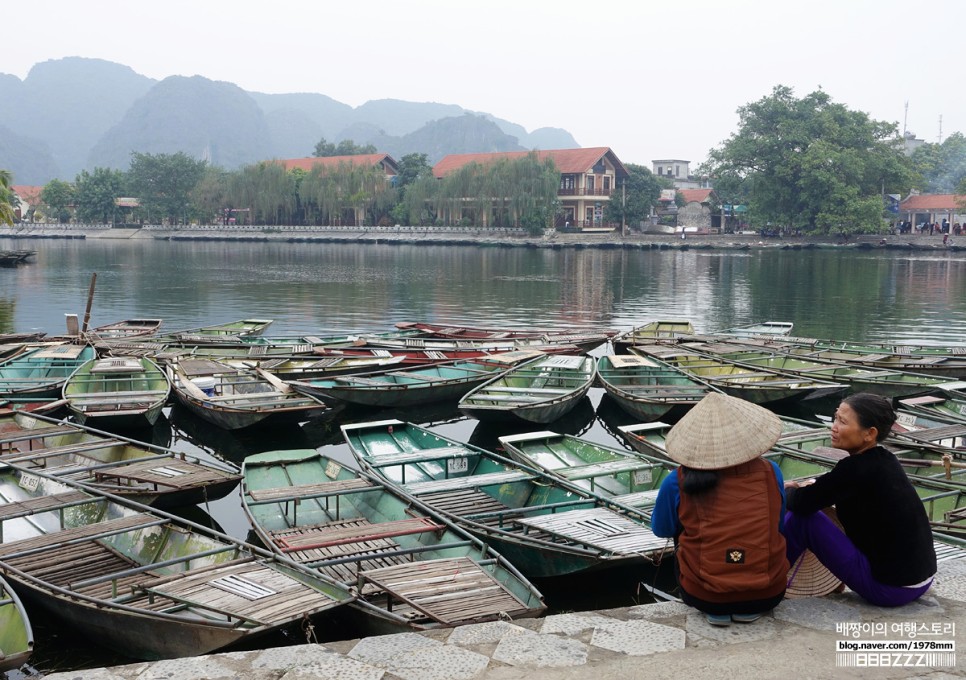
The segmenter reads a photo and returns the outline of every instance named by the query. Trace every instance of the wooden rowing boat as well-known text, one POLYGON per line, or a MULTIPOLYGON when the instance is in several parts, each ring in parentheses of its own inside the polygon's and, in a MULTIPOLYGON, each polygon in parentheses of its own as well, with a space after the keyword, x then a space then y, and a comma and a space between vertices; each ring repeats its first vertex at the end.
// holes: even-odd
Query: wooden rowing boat
POLYGON ((37 347, 0 363, 0 398, 15 398, 19 400, 61 399, 61 391, 66 380, 77 368, 95 357, 95 350, 91 345, 63 344, 37 347))
POLYGON ((18 669, 26 663, 32 653, 34 645, 33 631, 26 610, 16 593, 3 578, 0 578, 0 673, 18 669))
POLYGON ((169 398, 171 386, 165 371, 152 360, 144 357, 110 357, 92 359, 78 367, 67 379, 63 387, 63 397, 77 422, 111 430, 149 427, 156 422, 169 398))
POLYGON ((727 342, 685 342, 678 345, 690 351, 757 370, 775 371, 800 376, 806 379, 819 379, 848 385, 850 392, 867 392, 893 399, 935 392, 949 381, 940 377, 867 366, 863 367, 817 358, 799 356, 727 342))
POLYGON ((476 359, 362 375, 347 375, 330 378, 299 381, 289 381, 289 385, 300 392, 331 403, 339 402, 369 407, 409 407, 449 400, 456 402, 469 391, 499 375, 504 374, 518 364, 544 355, 537 352, 520 351, 496 354, 476 359))
POLYGON ((770 337, 790 335, 794 326, 793 322, 781 321, 764 321, 764 322, 722 330, 714 333, 716 335, 720 335, 746 338, 751 337, 763 336, 770 337))
POLYGON ((126 340, 128 339, 159 334, 163 319, 134 318, 99 326, 89 330, 87 336, 92 344, 101 341, 126 340))
POLYGON ((235 321, 180 330, 165 334, 156 334, 148 336, 153 341, 161 343, 168 342, 192 343, 199 344, 225 342, 239 340, 244 337, 252 337, 261 335, 273 322, 272 320, 260 319, 241 319, 235 321))
POLYGON ((662 480, 676 467, 668 460, 606 446, 573 436, 546 431, 500 436, 500 443, 508 456, 528 466, 535 467, 613 501, 649 513, 654 504, 662 480))
POLYGON ((82 482, 93 488, 156 507, 172 508, 203 503, 223 498, 239 484, 240 476, 231 469, 168 449, 101 432, 76 424, 33 413, 19 411, 0 417, 0 470, 7 463, 16 464, 24 469, 82 482))
POLYGON ((394 325, 400 329, 410 329, 420 331, 428 337, 458 339, 481 340, 496 340, 517 339, 550 338, 558 339, 562 336, 584 335, 588 333, 594 335, 604 335, 608 338, 613 337, 618 331, 611 329, 604 329, 592 328, 575 335, 573 327, 563 328, 531 328, 527 329, 509 328, 487 328, 483 327, 448 324, 437 324, 421 322, 399 322, 394 325))
POLYGON ((653 564, 668 550, 668 542, 653 535, 645 515, 629 507, 615 504, 572 484, 490 452, 465 444, 412 424, 394 420, 342 425, 343 436, 362 467, 452 520, 498 551, 528 577, 550 577, 622 566, 653 564))
POLYGON ((459 402, 459 410, 468 416, 482 420, 509 421, 520 421, 545 424, 556 420, 569 413, 589 391, 596 378, 596 360, 592 357, 576 355, 555 355, 537 358, 519 365, 467 393, 459 402))
POLYGON ((803 377, 775 370, 751 369, 723 359, 714 358, 674 345, 651 344, 632 346, 631 352, 639 356, 644 356, 678 369, 697 379, 705 382, 724 393, 761 405, 772 405, 843 394, 849 386, 830 381, 803 377))
POLYGON ((377 356, 309 356, 280 356, 233 358, 223 356, 217 360, 237 368, 259 368, 268 372, 285 381, 319 379, 348 374, 365 374, 378 371, 390 370, 403 364, 404 357, 400 356, 381 357, 377 356))
POLYGON ((646 357, 631 354, 627 355, 603 355, 598 360, 598 380, 605 390, 626 413, 641 420, 650 421, 666 418, 675 420, 681 417, 710 391, 715 390, 710 385, 675 368, 646 357))
POLYGON ((420 337, 393 338, 370 335, 361 335, 359 341, 361 346, 372 348, 380 348, 402 350, 413 349, 443 351, 480 350, 492 353, 532 349, 543 351, 546 346, 559 346, 576 347, 578 353, 587 353, 606 343, 610 337, 605 333, 571 333, 534 337, 513 338, 489 340, 483 339, 463 339, 420 337))
POLYGON ((0 477, 0 534, 0 569, 25 598, 46 610, 67 627, 128 657, 149 660, 201 655, 286 627, 355 599, 345 587, 291 561, 209 529, 141 505, 131 504, 41 475, 15 470, 0 477))
POLYGON ((664 319, 649 322, 618 334, 611 339, 615 354, 628 354, 631 347, 637 344, 650 343, 657 339, 672 339, 681 336, 692 335, 696 332, 691 322, 684 319, 664 319))
MULTIPOLYGON (((338 348, 318 347, 313 351, 316 355, 327 357, 360 358, 402 358, 401 366, 422 366, 485 357, 516 350, 493 350, 481 348, 470 348, 451 350, 425 349, 399 349, 364 347, 338 348)), ((524 351, 540 352, 547 354, 580 354, 578 346, 572 345, 543 345, 528 346, 524 351)))
POLYGON ((948 421, 966 423, 966 394, 958 394, 959 391, 966 387, 966 383, 956 382, 958 383, 944 383, 942 393, 909 398, 899 399, 900 413, 900 422, 902 418, 902 411, 910 412, 948 421))
POLYGON ((261 426, 297 423, 325 413, 329 408, 316 398, 299 393, 283 381, 261 369, 238 369, 212 359, 189 359, 169 364, 167 368, 175 397, 179 403, 204 420, 225 429, 232 430, 261 426))
POLYGON ((545 609, 540 593, 508 562, 483 543, 422 504, 397 492, 372 475, 354 471, 312 449, 270 451, 247 457, 243 466, 244 482, 243 505, 260 540, 271 549, 354 589, 358 598, 351 606, 362 614, 368 633, 445 627, 539 615, 545 609))

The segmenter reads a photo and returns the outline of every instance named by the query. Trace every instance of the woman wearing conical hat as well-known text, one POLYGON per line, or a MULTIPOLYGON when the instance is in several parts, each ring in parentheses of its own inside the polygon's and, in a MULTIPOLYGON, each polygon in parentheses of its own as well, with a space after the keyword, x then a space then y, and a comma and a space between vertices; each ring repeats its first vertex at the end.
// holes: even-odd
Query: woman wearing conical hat
POLYGON ((900 606, 916 599, 927 591, 937 570, 935 550, 929 520, 923 504, 894 454, 880 445, 897 419, 890 401, 878 395, 860 393, 845 398, 837 409, 831 429, 832 445, 849 453, 834 468, 807 485, 789 482, 785 529, 789 559, 795 561, 807 547, 825 567, 861 597, 878 606, 900 606), (818 510, 834 505, 841 528, 818 510))
POLYGON ((669 432, 666 442, 667 455, 681 466, 663 480, 651 519, 655 535, 676 539, 676 569, 683 602, 705 613, 711 625, 724 626, 733 622, 752 622, 775 607, 784 597, 788 567, 785 542, 781 532, 784 513, 784 483, 777 465, 760 457, 777 442, 782 430, 781 420, 771 412, 750 402, 712 392, 688 412, 669 432))

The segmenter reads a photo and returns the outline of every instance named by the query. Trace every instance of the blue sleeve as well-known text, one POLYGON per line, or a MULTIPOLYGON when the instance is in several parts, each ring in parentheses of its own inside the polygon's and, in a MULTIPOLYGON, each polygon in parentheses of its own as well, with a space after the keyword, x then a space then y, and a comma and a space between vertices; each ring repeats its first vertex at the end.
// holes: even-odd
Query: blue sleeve
POLYGON ((781 508, 779 518, 779 531, 783 533, 784 523, 784 518, 786 511, 786 502, 783 475, 778 465, 775 461, 771 460, 770 462, 774 470, 781 497, 781 508))
POLYGON ((652 530, 657 537, 674 538, 681 530, 678 512, 680 497, 677 470, 674 470, 664 478, 661 484, 651 518, 652 530))

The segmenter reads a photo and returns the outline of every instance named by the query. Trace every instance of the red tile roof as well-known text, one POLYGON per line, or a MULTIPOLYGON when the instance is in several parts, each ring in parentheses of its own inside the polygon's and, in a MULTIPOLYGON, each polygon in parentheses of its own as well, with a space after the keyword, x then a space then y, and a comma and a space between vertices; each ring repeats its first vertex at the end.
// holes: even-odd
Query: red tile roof
POLYGON ((12 185, 11 188, 24 203, 34 206, 41 204, 40 194, 44 186, 19 185, 12 185))
POLYGON ((677 191, 682 195, 686 203, 696 202, 700 203, 704 203, 708 201, 713 193, 713 189, 707 188, 703 188, 699 189, 685 189, 677 191))
MULTIPOLYGON (((617 177, 627 177, 627 170, 608 146, 573 149, 536 151, 538 160, 552 159, 557 169, 563 174, 584 173, 592 169, 604 156, 608 156, 615 167, 617 177)), ((434 176, 441 178, 473 162, 485 165, 504 159, 517 159, 526 157, 531 151, 482 153, 468 154, 451 154, 439 161, 433 168, 434 176)))
POLYGON ((962 211, 966 202, 966 195, 946 194, 922 194, 908 197, 900 203, 900 210, 905 212, 952 211, 962 211))
POLYGON ((278 160, 272 161, 281 164, 289 171, 297 168, 309 172, 313 167, 320 166, 326 168, 336 168, 341 164, 352 165, 363 165, 372 166, 381 165, 386 168, 388 175, 397 173, 398 166, 394 159, 387 154, 378 154, 371 154, 325 157, 315 157, 278 160))

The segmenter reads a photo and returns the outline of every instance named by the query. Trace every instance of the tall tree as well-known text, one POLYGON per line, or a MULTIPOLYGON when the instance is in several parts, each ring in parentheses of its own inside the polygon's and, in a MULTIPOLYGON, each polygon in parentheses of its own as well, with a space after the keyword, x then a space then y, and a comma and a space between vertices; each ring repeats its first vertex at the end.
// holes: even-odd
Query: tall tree
POLYGON ((99 167, 90 172, 85 170, 78 174, 75 180, 76 206, 78 218, 82 221, 89 222, 112 223, 116 213, 116 199, 124 195, 124 174, 119 171, 107 168, 99 167))
POLYGON ((656 206, 661 193, 662 185, 658 178, 646 167, 634 164, 625 164, 628 175, 622 187, 618 187, 611 196, 610 201, 605 204, 605 221, 625 224, 632 229, 637 228, 650 214, 652 207, 656 206))
POLYGON ((0 170, 0 222, 9 225, 13 225, 17 208, 15 196, 12 189, 12 173, 8 170, 0 170))
POLYGON ((133 152, 128 177, 130 191, 139 199, 148 220, 159 221, 165 218, 171 225, 186 221, 190 210, 189 194, 201 179, 206 165, 205 161, 195 160, 183 152, 172 154, 154 154, 133 152))
POLYGON ((62 223, 68 222, 71 216, 70 209, 75 200, 75 188, 69 183, 58 179, 54 179, 47 183, 41 191, 40 198, 46 207, 48 216, 52 216, 62 223))
POLYGON ((776 86, 771 95, 739 108, 739 130, 718 148, 711 150, 708 161, 702 170, 724 181, 733 192, 748 186, 749 216, 762 224, 767 221, 787 227, 827 233, 846 233, 880 230, 883 224, 883 193, 905 193, 916 183, 916 176, 902 152, 895 125, 870 119, 867 114, 851 110, 833 101, 825 92, 816 91, 798 100, 787 86, 776 86))
POLYGON ((323 137, 316 145, 314 149, 313 156, 318 157, 328 157, 341 156, 360 155, 378 153, 376 148, 373 144, 363 145, 357 145, 353 140, 343 140, 337 144, 329 143, 323 137))

